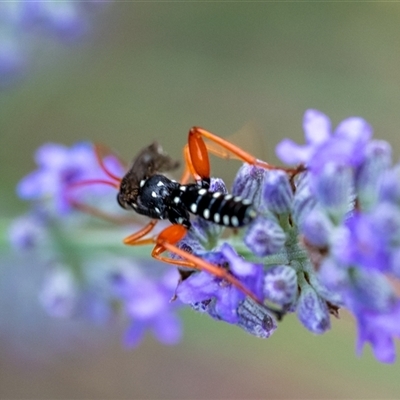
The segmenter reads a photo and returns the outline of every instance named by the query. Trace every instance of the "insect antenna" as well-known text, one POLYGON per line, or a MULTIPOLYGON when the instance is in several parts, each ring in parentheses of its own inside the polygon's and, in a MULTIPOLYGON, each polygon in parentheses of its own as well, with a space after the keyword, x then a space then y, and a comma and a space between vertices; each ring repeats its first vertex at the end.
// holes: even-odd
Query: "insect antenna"
POLYGON ((80 181, 74 182, 68 185, 68 189, 83 186, 95 184, 103 184, 111 186, 118 190, 121 182, 121 178, 112 173, 109 169, 105 164, 102 155, 106 150, 105 146, 98 144, 94 144, 94 151, 96 160, 100 168, 107 176, 111 180, 101 179, 85 179, 80 181))
POLYGON ((105 151, 105 147, 98 144, 94 144, 94 151, 96 160, 100 168, 109 179, 96 178, 90 179, 84 179, 74 182, 69 183, 66 188, 65 195, 67 201, 71 206, 80 211, 98 218, 120 225, 130 224, 135 221, 130 218, 122 217, 110 214, 96 207, 84 203, 73 198, 71 192, 73 189, 90 185, 94 185, 98 184, 107 185, 119 190, 121 179, 110 171, 104 162, 102 155, 105 151))
POLYGON ((119 184, 116 182, 109 181, 104 179, 86 179, 88 180, 83 180, 75 182, 72 183, 68 185, 68 189, 84 186, 95 184, 103 184, 111 186, 117 189, 119 188, 119 184))
POLYGON ((121 182, 121 178, 120 178, 111 172, 105 164, 102 155, 103 154, 105 149, 103 145, 98 144, 94 144, 94 150, 96 159, 99 165, 102 170, 108 177, 114 181, 119 183, 121 182))

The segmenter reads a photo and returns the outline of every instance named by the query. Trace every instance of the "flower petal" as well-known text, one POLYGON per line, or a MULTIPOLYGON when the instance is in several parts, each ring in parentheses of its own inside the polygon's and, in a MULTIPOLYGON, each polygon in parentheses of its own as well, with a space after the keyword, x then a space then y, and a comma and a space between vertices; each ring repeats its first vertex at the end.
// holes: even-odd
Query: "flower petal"
POLYGON ((320 111, 314 109, 310 109, 305 112, 303 120, 303 127, 307 143, 314 145, 317 145, 326 141, 330 138, 331 132, 331 121, 325 114, 320 111))
POLYGON ((276 150, 276 155, 285 163, 290 165, 294 165, 302 163, 306 163, 310 158, 313 150, 311 146, 305 145, 299 145, 293 141, 289 139, 284 139, 277 145, 276 150))
POLYGON ((182 336, 182 324, 180 319, 174 314, 170 313, 165 314, 161 315, 154 321, 153 328, 153 333, 157 340, 162 343, 168 345, 175 345, 181 340, 182 336))
POLYGON ((353 142, 365 143, 372 137, 373 131, 371 126, 368 122, 363 119, 359 117, 349 117, 340 123, 335 130, 335 136, 339 138, 344 138, 353 142))

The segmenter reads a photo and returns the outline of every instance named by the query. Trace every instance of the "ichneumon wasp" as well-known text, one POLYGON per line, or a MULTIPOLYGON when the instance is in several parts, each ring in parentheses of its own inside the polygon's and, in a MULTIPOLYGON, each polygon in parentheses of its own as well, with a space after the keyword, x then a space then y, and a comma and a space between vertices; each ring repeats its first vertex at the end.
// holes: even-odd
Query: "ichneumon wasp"
MULTIPOLYGON (((219 225, 236 228, 249 224, 257 215, 249 200, 223 193, 210 191, 210 165, 208 153, 209 150, 224 158, 232 156, 249 164, 268 169, 276 168, 255 157, 229 142, 199 127, 192 127, 189 132, 187 144, 184 148, 185 170, 179 183, 162 174, 178 168, 179 163, 163 152, 161 146, 156 142, 145 148, 137 155, 125 176, 121 179, 110 172, 106 167, 100 154, 100 147, 96 146, 96 156, 100 166, 112 181, 83 181, 76 184, 106 183, 118 189, 117 199, 120 206, 151 218, 150 222, 141 229, 124 239, 126 245, 139 245, 154 244, 151 255, 158 260, 181 267, 206 271, 230 283, 257 302, 263 304, 257 297, 226 269, 209 263, 194 255, 181 249, 177 245, 191 227, 190 213, 219 225), (153 237, 143 238, 153 230, 158 221, 164 219, 169 220, 172 224, 153 237), (182 258, 178 260, 163 255, 166 250, 182 258), (206 141, 218 146, 216 151, 214 146, 207 146, 206 141), (196 183, 188 183, 192 175, 196 183)), ((102 217, 102 212, 73 201, 73 205, 83 210, 102 217)))

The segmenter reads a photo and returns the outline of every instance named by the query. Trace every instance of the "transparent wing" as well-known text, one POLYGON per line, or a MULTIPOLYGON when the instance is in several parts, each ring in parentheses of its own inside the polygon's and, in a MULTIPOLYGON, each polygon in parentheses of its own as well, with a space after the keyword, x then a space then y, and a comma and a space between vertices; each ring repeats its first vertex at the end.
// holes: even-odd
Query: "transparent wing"
POLYGON ((179 167, 179 161, 173 159, 164 152, 161 146, 156 142, 153 143, 140 151, 133 161, 132 167, 131 167, 126 175, 130 179, 132 186, 139 186, 141 180, 146 179, 157 173, 170 171, 179 167))

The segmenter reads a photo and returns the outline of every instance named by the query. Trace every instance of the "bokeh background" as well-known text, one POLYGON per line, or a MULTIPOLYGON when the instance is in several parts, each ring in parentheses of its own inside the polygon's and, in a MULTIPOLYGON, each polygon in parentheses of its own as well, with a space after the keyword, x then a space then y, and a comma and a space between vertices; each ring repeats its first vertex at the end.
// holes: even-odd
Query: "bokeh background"
MULTIPOLYGON (((33 261, 11 253, 5 242, 6 227, 12 217, 27 208, 14 194, 15 183, 33 168, 32 152, 41 144, 48 141, 70 144, 81 139, 106 143, 127 160, 153 139, 158 139, 169 153, 179 158, 190 126, 200 125, 224 137, 229 137, 266 160, 276 162, 274 147, 285 136, 303 142, 302 115, 307 108, 317 108, 331 116, 334 124, 351 115, 364 116, 374 127, 376 137, 390 140, 397 160, 400 150, 400 4, 387 2, 364 3, 302 2, 132 2, 111 3, 92 18, 90 32, 80 40, 66 44, 45 38, 42 47, 38 41, 25 75, 0 93, 0 161, 1 183, 0 212, 2 235, 0 279, 0 398, 174 399, 317 398, 399 398, 399 365, 380 365, 366 348, 361 358, 355 356, 355 329, 353 321, 346 315, 334 322, 332 331, 320 338, 308 333, 293 316, 286 318, 269 340, 256 339, 235 328, 189 311, 184 312, 185 337, 177 347, 164 347, 149 337, 140 348, 130 351, 122 347, 123 325, 102 326, 81 320, 70 321, 51 319, 38 305, 37 296, 40 280, 33 261)), ((233 162, 213 160, 214 173, 230 181, 238 165, 233 162)))

